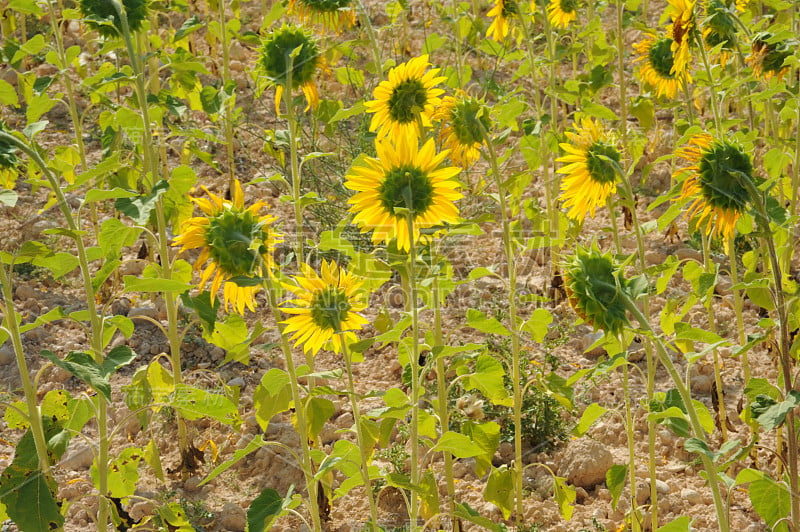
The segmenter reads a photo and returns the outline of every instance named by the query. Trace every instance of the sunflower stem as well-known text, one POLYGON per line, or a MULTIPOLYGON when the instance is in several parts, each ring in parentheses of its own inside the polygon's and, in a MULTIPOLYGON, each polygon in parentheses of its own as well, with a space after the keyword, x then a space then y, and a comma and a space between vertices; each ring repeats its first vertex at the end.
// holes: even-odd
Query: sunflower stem
POLYGON ((615 208, 615 203, 613 194, 607 198, 607 204, 612 232, 615 248, 617 254, 622 255, 623 251, 621 244, 620 239, 617 221, 617 216, 615 208))
MULTIPOLYGON (((224 0, 217 1, 220 30, 222 54, 222 82, 223 90, 227 91, 229 81, 231 80, 230 67, 230 46, 226 20, 226 4, 224 0)), ((228 168, 229 188, 234 187, 235 173, 234 136, 233 126, 231 118, 231 112, 232 98, 227 98, 224 104, 223 115, 223 122, 225 134, 228 168)))
POLYGON ((640 532, 642 528, 638 511, 636 493, 637 489, 636 482, 635 447, 635 440, 634 436, 632 411, 630 401, 630 390, 628 362, 623 365, 623 388, 625 415, 626 435, 628 450, 628 455, 629 463, 628 467, 630 495, 631 499, 630 510, 630 515, 632 532, 640 532))
POLYGON ((352 356, 347 342, 347 338, 346 334, 339 332, 345 364, 348 382, 348 393, 355 423, 357 441, 360 452, 362 481, 368 498, 370 508, 371 522, 369 528, 374 531, 379 531, 378 510, 374 494, 373 494, 369 471, 369 457, 367 453, 366 445, 361 422, 361 413, 356 396, 352 368, 352 356))
MULTIPOLYGON (((724 397, 723 382, 722 382, 718 349, 714 348, 712 351, 714 371, 715 387, 716 398, 718 407, 719 425, 722 441, 727 441, 727 418, 724 397)), ((706 274, 716 275, 716 269, 713 265, 710 255, 710 242, 707 234, 704 232, 701 233, 703 252, 703 263, 706 274)), ((713 304, 713 293, 705 295, 705 304, 709 325, 709 331, 716 334, 717 330, 716 316, 713 304)))
POLYGON ((372 23, 369 15, 364 4, 361 0, 357 0, 357 3, 360 17, 362 21, 362 26, 366 29, 369 40, 375 68, 375 72, 379 77, 383 72, 383 67, 380 50, 372 23))
POLYGON ((716 133, 716 137, 721 137, 724 133, 719 106, 717 99, 717 92, 710 64, 701 34, 696 29, 692 29, 692 34, 700 52, 707 78, 709 88, 711 93, 710 98, 716 133))
POLYGON ((516 515, 517 523, 521 523, 523 518, 523 473, 522 450, 522 412, 523 392, 521 384, 521 373, 520 340, 517 313, 517 277, 514 246, 511 233, 511 227, 507 207, 507 200, 505 191, 503 187, 497 156, 492 139, 484 132, 488 154, 493 176, 497 187, 500 206, 504 252, 507 265, 509 282, 507 296, 508 296, 512 360, 511 365, 514 400, 513 411, 514 433, 514 487, 516 506, 516 515))
MULTIPOLYGON (((419 486, 418 448, 419 444, 419 402, 420 396, 419 367, 419 329, 417 299, 416 265, 417 255, 416 247, 417 243, 414 234, 414 213, 410 198, 406 198, 407 208, 406 220, 407 224, 409 248, 409 265, 408 269, 410 309, 411 315, 411 359, 409 363, 411 371, 411 407, 410 448, 411 486, 419 486)), ((419 509, 419 497, 413 490, 410 494, 410 504, 409 515, 412 532, 416 529, 419 509)))
POLYGON ((317 532, 322 530, 317 494, 317 484, 314 478, 313 467, 308 439, 307 421, 305 411, 305 404, 301 398, 300 387, 290 345, 287 336, 284 332, 285 327, 280 319, 281 313, 277 303, 277 288, 271 274, 267 272, 265 278, 267 297, 281 340, 281 348, 286 362, 287 372, 290 377, 291 392, 294 405, 294 413, 302 451, 300 466, 303 472, 306 485, 309 510, 313 525, 313 530, 317 532))
MULTIPOLYGON (((678 372, 661 339, 657 337, 648 320, 635 303, 626 293, 620 293, 620 298, 628 310, 639 323, 639 327, 653 338, 659 360, 666 369, 678 391, 684 404, 695 438, 707 445, 703 428, 701 424, 688 387, 678 372)), ((729 532, 728 513, 720 489, 720 480, 714 462, 705 454, 701 452, 700 457, 708 476, 707 480, 712 493, 720 532, 729 532)))
MULTIPOLYGON (((437 403, 441 434, 445 433, 449 427, 448 395, 446 379, 446 370, 443 357, 437 357, 436 362, 437 391, 438 399, 437 403)), ((448 500, 447 511, 453 525, 453 532, 459 532, 459 524, 454 515, 455 509, 455 487, 453 465, 453 455, 446 449, 443 453, 448 500)), ((442 304, 439 280, 439 272, 435 272, 432 284, 432 294, 434 317, 434 346, 444 346, 441 308, 442 304)))
POLYGON ((1 330, 6 331, 11 340, 22 385, 27 409, 27 415, 34 441, 39 470, 47 480, 54 481, 50 463, 41 412, 37 403, 36 389, 31 379, 29 370, 25 356, 19 325, 21 318, 14 308, 13 299, 13 290, 10 273, 14 266, 9 266, 9 272, 6 271, 5 265, 0 264, 0 287, 2 291, 2 301, 0 305, 4 319, 0 322, 1 330))

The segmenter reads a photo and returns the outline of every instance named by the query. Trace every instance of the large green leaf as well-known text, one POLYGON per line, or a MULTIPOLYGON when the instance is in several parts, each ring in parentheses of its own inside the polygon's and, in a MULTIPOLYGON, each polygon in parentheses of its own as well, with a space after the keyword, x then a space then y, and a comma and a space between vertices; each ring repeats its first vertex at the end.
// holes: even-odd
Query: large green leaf
POLYGON ((775 522, 788 516, 791 509, 791 499, 789 491, 786 485, 781 482, 777 482, 765 475, 762 479, 754 481, 750 483, 749 492, 750 499, 754 509, 759 516, 764 519, 769 527, 774 527, 773 532, 780 532, 788 530, 787 524, 782 522, 775 527, 775 522))
MULTIPOLYGON (((116 209, 127 216, 133 219, 137 225, 146 225, 153 210, 155 209, 159 199, 169 188, 169 183, 161 179, 152 189, 150 193, 132 198, 118 198, 115 203, 116 209)), ((137 118, 134 122, 141 124, 141 120, 137 118)))
POLYGON ((488 502, 495 504, 503 513, 504 519, 508 519, 513 511, 514 507, 514 479, 513 470, 506 468, 508 467, 504 465, 499 468, 495 468, 490 473, 484 491, 484 499, 488 502))
POLYGON ((505 386, 504 381, 506 373, 502 364, 492 356, 487 354, 481 354, 476 359, 474 373, 464 376, 463 385, 466 390, 477 389, 495 405, 512 406, 513 400, 505 386))
POLYGON ((280 516, 284 506, 284 500, 277 491, 271 488, 265 488, 252 502, 247 512, 248 532, 262 532, 269 529, 272 525, 276 518, 280 516))
POLYGON ((186 384, 177 384, 168 404, 179 411, 186 419, 193 420, 209 417, 227 425, 233 425, 240 422, 237 406, 227 397, 221 394, 212 393, 186 384))
POLYGON ((495 318, 488 317, 482 312, 476 309, 469 309, 466 315, 467 325, 481 332, 489 334, 496 334, 506 336, 510 336, 511 332, 501 323, 495 318))
POLYGON ((74 376, 91 386, 92 388, 101 393, 110 401, 111 399, 111 390, 107 375, 104 375, 100 367, 94 360, 92 356, 84 352, 70 352, 63 360, 53 353, 47 350, 43 350, 39 353, 57 366, 66 370, 74 376))
POLYGON ((253 394, 253 402, 257 421, 262 430, 266 430, 267 426, 272 418, 277 414, 288 410, 292 400, 292 394, 289 375, 284 371, 276 368, 272 368, 263 375, 260 383, 257 387, 253 394))
POLYGON ((628 466, 624 464, 614 464, 606 473, 606 484, 612 496, 612 509, 616 510, 616 508, 626 482, 628 466))
POLYGON ((483 453, 483 450, 477 445, 466 435, 451 431, 447 431, 441 436, 436 444, 432 449, 433 452, 448 452, 458 458, 468 458, 477 456, 483 453))

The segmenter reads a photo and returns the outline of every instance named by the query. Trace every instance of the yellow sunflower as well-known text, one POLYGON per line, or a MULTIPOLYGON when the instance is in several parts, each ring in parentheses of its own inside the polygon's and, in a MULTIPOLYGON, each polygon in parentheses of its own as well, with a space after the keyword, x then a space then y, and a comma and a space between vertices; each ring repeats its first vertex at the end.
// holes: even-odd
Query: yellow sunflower
POLYGON ((458 219, 458 210, 454 202, 462 197, 460 183, 453 178, 461 171, 457 167, 439 167, 448 154, 448 149, 436 154, 434 140, 430 139, 420 148, 415 137, 403 134, 394 143, 388 139, 376 141, 377 158, 367 157, 364 166, 354 166, 346 176, 345 187, 358 192, 348 201, 352 205, 350 212, 355 214, 354 223, 360 226, 362 232, 373 231, 372 242, 389 242, 396 238, 396 248, 401 251, 409 251, 413 239, 414 243, 428 239, 429 235, 421 235, 421 231, 445 224, 455 223, 458 219), (412 220, 413 234, 409 234, 406 212, 396 212, 397 208, 409 209, 412 220))
POLYGON ((292 316, 281 322, 286 325, 284 332, 293 334, 290 339, 295 342, 295 346, 302 344, 304 352, 313 351, 314 356, 322 347, 338 353, 342 352, 342 339, 349 345, 358 339, 353 331, 361 329, 368 320, 358 313, 366 309, 366 297, 361 288, 362 282, 333 262, 322 261, 320 276, 307 264, 302 265, 302 276, 293 276, 295 283, 282 283, 285 289, 293 293, 296 298, 287 300, 281 308, 283 312, 292 316))
POLYGON ((667 34, 672 41, 671 45, 671 49, 673 53, 673 66, 671 72, 676 75, 687 70, 689 59, 689 42, 691 37, 690 33, 694 26, 694 17, 693 13, 695 1, 691 0, 668 0, 668 4, 666 12, 670 17, 672 22, 667 26, 667 34))
POLYGON ((577 0, 550 0, 547 10, 548 10, 548 20, 554 27, 561 28, 567 28, 571 21, 575 20, 577 13, 577 0))
POLYGON ((654 89, 657 97, 675 98, 679 88, 687 83, 691 82, 691 76, 687 70, 675 71, 674 54, 672 48, 672 40, 667 37, 657 39, 652 36, 648 36, 641 42, 634 45, 634 49, 640 54, 633 62, 641 62, 638 71, 639 78, 646 84, 654 89))
POLYGON ((476 162, 480 157, 480 148, 485 140, 485 134, 489 131, 491 124, 488 115, 488 111, 481 101, 467 96, 463 91, 458 91, 456 97, 447 96, 443 98, 442 104, 434 114, 434 118, 441 121, 442 125, 439 134, 440 143, 449 149, 451 161, 463 168, 467 168, 476 162))
POLYGON ((241 315, 246 308, 253 311, 255 307, 254 295, 260 290, 260 283, 241 285, 234 281, 256 278, 269 273, 273 267, 273 256, 275 245, 283 240, 272 228, 275 216, 258 214, 266 204, 260 201, 245 209, 243 192, 239 181, 235 179, 231 192, 231 200, 226 200, 203 188, 210 198, 191 198, 205 215, 191 218, 183 224, 181 234, 175 237, 173 245, 181 246, 180 252, 191 249, 203 248, 193 267, 197 270, 203 270, 198 286, 202 289, 211 281, 210 294, 213 301, 219 288, 224 284, 223 299, 226 311, 229 304, 241 315))
POLYGON ((568 163, 557 171, 565 175, 561 183, 561 199, 564 203, 564 207, 569 209, 567 213, 568 217, 582 222, 587 214, 594 216, 597 208, 605 206, 608 197, 616 192, 616 184, 620 159, 620 153, 604 132, 601 126, 590 118, 586 118, 574 126, 575 131, 565 133, 570 142, 559 145, 567 154, 557 159, 558 162, 568 163))
POLYGON ((289 0, 287 8, 287 14, 296 16, 302 24, 312 23, 321 25, 339 33, 355 25, 355 11, 352 0, 289 0))
POLYGON ((509 33, 510 25, 510 21, 519 11, 516 0, 496 0, 494 5, 487 14, 488 17, 493 18, 492 22, 487 31, 487 37, 499 42, 503 42, 509 33))
POLYGON ((447 79, 438 75, 440 68, 426 69, 430 66, 427 53, 391 69, 386 80, 382 81, 373 92, 374 100, 365 103, 368 112, 374 113, 368 130, 378 132, 378 139, 389 136, 393 138, 404 137, 410 134, 418 138, 422 133, 422 127, 431 127, 431 119, 435 108, 441 104, 441 96, 445 91, 435 86, 447 79))
POLYGON ((687 218, 696 218, 696 226, 710 236, 722 236, 726 244, 733 237, 738 219, 745 210, 750 197, 747 188, 742 184, 741 179, 753 179, 753 167, 749 156, 738 147, 726 141, 715 141, 711 135, 703 133, 692 137, 688 145, 676 150, 676 155, 689 161, 693 165, 677 170, 674 174, 674 178, 683 180, 679 201, 692 201, 686 213, 687 218))

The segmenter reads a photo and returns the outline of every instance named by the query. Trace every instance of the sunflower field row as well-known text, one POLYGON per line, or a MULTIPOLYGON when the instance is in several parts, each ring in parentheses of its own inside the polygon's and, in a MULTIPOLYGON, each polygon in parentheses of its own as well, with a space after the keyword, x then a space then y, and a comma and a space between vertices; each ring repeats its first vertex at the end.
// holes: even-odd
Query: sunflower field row
POLYGON ((20 531, 69 530, 622 530, 800 530, 798 337, 800 260, 796 255, 800 203, 800 1, 793 0, 452 0, 260 0, 7 0, 0 2, 0 402, 0 521, 20 531))

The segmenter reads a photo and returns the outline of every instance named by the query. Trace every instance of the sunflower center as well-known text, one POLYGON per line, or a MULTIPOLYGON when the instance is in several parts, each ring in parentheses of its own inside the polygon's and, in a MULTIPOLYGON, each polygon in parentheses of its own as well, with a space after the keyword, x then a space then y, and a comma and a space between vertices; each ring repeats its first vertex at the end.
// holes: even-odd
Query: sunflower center
POLYGON ((491 126, 490 122, 485 113, 481 113, 482 106, 477 100, 466 100, 457 104, 452 111, 452 124, 453 130, 460 144, 465 145, 470 145, 482 142, 485 134, 491 126))
POLYGON ((559 4, 561 10, 565 13, 571 13, 575 12, 577 5, 577 0, 561 0, 559 4))
POLYGON ((664 78, 673 78, 672 70, 674 63, 674 58, 671 49, 672 40, 667 38, 662 38, 654 43, 650 49, 648 56, 649 62, 658 75, 664 78))
POLYGON ((310 305, 311 311, 311 317, 315 325, 323 329, 332 329, 336 332, 342 331, 342 325, 346 320, 351 307, 346 294, 340 289, 336 287, 328 287, 314 294, 310 305))
POLYGON ((393 168, 386 173, 385 178, 379 189, 379 196, 383 207, 394 216, 396 208, 408 208, 414 217, 425 213, 433 202, 433 186, 427 174, 417 167, 406 165, 393 168))
POLYGON ((752 179, 752 165, 748 156, 735 146, 727 143, 717 143, 704 153, 700 161, 699 168, 700 184, 704 200, 711 206, 728 210, 742 211, 749 198, 747 190, 741 183, 741 179, 752 179))
POLYGON ((253 238, 263 231, 261 225, 250 212, 226 209, 210 219, 205 235, 207 248, 211 257, 223 273, 230 277, 243 276, 252 276, 257 255, 267 253, 266 247, 262 245, 258 250, 251 250, 253 238))
POLYGON ((409 123, 415 121, 417 114, 422 112, 427 101, 428 97, 426 89, 420 80, 416 79, 408 79, 398 84, 394 89, 388 103, 389 113, 393 121, 403 124, 409 123))
POLYGON ((507 18, 517 14, 518 12, 518 7, 516 1, 511 0, 507 0, 503 2, 502 9, 502 17, 507 18))
POLYGON ((611 145, 601 141, 596 141, 588 148, 586 153, 587 163, 587 169, 593 180, 602 184, 611 183, 615 182, 617 175, 617 170, 620 159, 620 153, 611 145))

